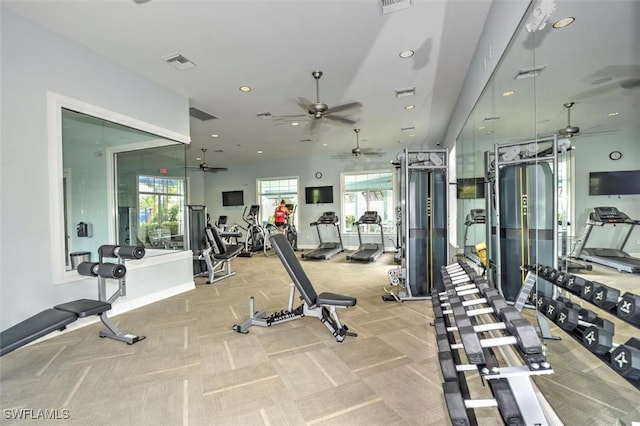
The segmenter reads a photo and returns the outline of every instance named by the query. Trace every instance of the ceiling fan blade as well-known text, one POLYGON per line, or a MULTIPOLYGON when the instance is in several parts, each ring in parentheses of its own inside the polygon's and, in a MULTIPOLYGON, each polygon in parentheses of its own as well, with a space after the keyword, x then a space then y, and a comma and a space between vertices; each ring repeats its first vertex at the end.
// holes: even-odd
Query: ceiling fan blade
POLYGON ((337 112, 343 111, 349 109, 357 108, 361 108, 362 104, 359 102, 352 102, 350 103, 344 104, 329 108, 325 113, 326 114, 331 114, 337 112))
POLYGON ((336 115, 328 114, 324 114, 323 117, 330 120, 339 122, 343 124, 352 125, 356 123, 357 122, 353 120, 348 118, 336 115))

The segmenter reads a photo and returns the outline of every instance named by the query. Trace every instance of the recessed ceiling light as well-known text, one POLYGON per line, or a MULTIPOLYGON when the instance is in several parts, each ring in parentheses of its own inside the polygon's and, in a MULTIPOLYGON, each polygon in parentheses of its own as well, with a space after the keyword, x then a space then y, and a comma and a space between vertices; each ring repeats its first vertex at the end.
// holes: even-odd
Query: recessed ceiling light
POLYGON ((510 96, 515 94, 515 91, 509 90, 510 91, 506 91, 502 93, 502 96, 506 96, 504 97, 510 96))
POLYGON ((264 152, 262 150, 258 150, 257 152, 258 154, 262 154, 264 152))
POLYGON ((563 28, 571 24, 575 21, 575 17, 566 17, 557 21, 553 24, 553 28, 558 29, 563 28))
POLYGON ((402 58, 409 58, 413 56, 415 52, 412 50, 404 50, 400 52, 399 55, 402 58))
POLYGON ((220 136, 217 134, 212 134, 211 137, 213 138, 217 138, 220 136))
POLYGON ((328 143, 323 143, 322 145, 323 147, 327 147, 328 145, 328 143))
POLYGON ((407 137, 415 137, 415 134, 411 133, 407 135, 409 136, 407 137))
POLYGON ((247 86, 242 86, 238 89, 242 92, 250 92, 252 90, 251 87, 247 86))
POLYGON ((201 159, 201 157, 196 157, 195 159, 196 161, 200 161, 201 159))
POLYGON ((607 114, 609 115, 607 116, 611 117, 616 116, 620 114, 619 112, 611 112, 607 114))
POLYGON ((415 105, 406 105, 404 108, 407 110, 411 110, 415 108, 415 105))
POLYGON ((293 122, 292 121, 291 126, 297 126, 300 124, 297 122, 293 122))
POLYGON ((475 129, 479 130, 483 130, 487 127, 483 126, 479 126, 475 129))

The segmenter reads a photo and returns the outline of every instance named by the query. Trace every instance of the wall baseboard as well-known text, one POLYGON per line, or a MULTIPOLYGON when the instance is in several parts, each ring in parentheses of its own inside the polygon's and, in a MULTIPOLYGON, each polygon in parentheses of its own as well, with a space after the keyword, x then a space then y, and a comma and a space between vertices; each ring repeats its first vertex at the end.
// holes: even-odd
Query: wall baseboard
MULTIPOLYGON (((133 300, 127 301, 116 302, 108 312, 109 319, 116 316, 148 305, 195 289, 195 282, 191 281, 183 284, 138 298, 133 300)), ((97 315, 80 319, 68 325, 66 329, 61 331, 56 331, 42 337, 24 346, 24 347, 50 339, 87 326, 101 321, 97 315)))

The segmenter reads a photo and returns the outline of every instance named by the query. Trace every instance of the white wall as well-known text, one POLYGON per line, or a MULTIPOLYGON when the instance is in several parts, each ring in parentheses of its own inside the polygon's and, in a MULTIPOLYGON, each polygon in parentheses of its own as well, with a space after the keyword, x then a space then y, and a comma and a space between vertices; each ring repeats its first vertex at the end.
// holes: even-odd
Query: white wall
MULTIPOLYGON (((78 282, 55 285, 52 278, 49 209, 49 188, 57 183, 50 182, 48 175, 47 90, 184 135, 189 135, 188 99, 156 84, 107 60, 98 54, 42 29, 3 7, 1 13, 1 30, 2 142, 0 154, 0 185, 2 197, 0 212, 0 329, 4 329, 51 305, 83 297, 95 297, 97 288, 78 282)), ((149 291, 160 291, 164 289, 149 287, 149 291)))
MULTIPOLYGON (((221 191, 244 190, 244 205, 259 204, 256 198, 256 179, 286 177, 299 177, 299 196, 297 229, 299 247, 314 247, 318 245, 316 229, 308 225, 316 221, 324 211, 335 211, 337 215, 341 215, 340 173, 371 170, 393 170, 389 159, 372 161, 365 161, 353 158, 341 159, 334 159, 319 157, 309 157, 292 160, 282 160, 245 164, 230 164, 227 172, 205 174, 205 203, 213 221, 217 220, 219 215, 227 215, 229 224, 235 223, 246 225, 242 220, 243 207, 222 207, 221 191), (310 186, 334 186, 334 204, 308 205, 304 203, 304 188, 310 186), (324 175, 321 179, 316 179, 314 174, 318 171, 324 175)), ((357 235, 344 238, 344 247, 358 247, 357 235)), ((391 247, 390 241, 385 237, 387 246, 391 247)), ((372 243, 380 240, 372 236, 372 243)), ((332 236, 327 232, 327 238, 332 236)), ((364 242, 370 242, 368 238, 364 242)))
MULTIPOLYGON (((576 148, 574 152, 575 162, 575 222, 574 234, 579 238, 585 227, 588 216, 594 207, 601 206, 609 206, 617 208, 633 219, 640 220, 640 195, 602 196, 589 196, 589 172, 628 170, 640 170, 640 145, 636 137, 640 134, 640 126, 636 125, 622 129, 617 132, 600 135, 591 135, 577 136, 572 142, 576 148), (609 153, 615 150, 621 151, 623 155, 622 159, 615 161, 609 159, 609 153)), ((627 226, 607 226, 594 228, 588 241, 587 247, 612 247, 626 230, 627 226)), ((640 226, 636 226, 633 231, 624 250, 631 253, 640 253, 640 226)))

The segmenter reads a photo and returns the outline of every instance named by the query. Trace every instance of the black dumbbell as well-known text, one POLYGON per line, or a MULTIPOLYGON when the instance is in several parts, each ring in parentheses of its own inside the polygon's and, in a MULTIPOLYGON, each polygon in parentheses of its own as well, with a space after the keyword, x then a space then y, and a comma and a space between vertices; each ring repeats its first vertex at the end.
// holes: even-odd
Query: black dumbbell
POLYGON ((616 347, 611 354, 611 367, 624 377, 633 380, 640 380, 640 340, 636 338, 631 338, 625 343, 616 347))
POLYGON ((619 301, 617 305, 617 316, 622 319, 636 325, 640 325, 640 296, 629 292, 626 292, 619 301))
POLYGON ((556 323, 563 329, 567 331, 573 331, 578 325, 587 326, 596 323, 598 318, 595 312, 582 308, 578 309, 575 305, 572 307, 566 306, 560 309, 557 315, 556 323))
POLYGON ((616 307, 620 299, 620 290, 613 288, 601 283, 594 283, 592 299, 591 299, 594 304, 604 309, 609 311, 616 307))

